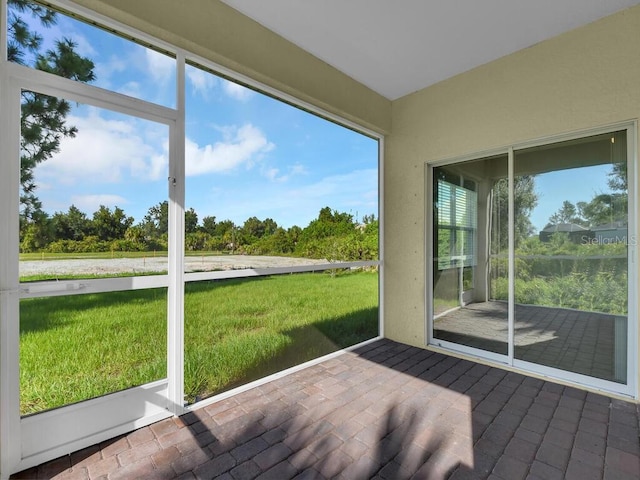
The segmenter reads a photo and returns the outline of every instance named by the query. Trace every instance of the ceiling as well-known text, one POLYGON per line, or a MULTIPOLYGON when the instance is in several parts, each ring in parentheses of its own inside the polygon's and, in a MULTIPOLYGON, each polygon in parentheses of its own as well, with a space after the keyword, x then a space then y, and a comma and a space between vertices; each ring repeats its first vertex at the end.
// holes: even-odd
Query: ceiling
POLYGON ((483 64, 618 11, 640 3, 640 0, 314 0, 221 0, 227 4, 387 98, 393 100, 483 64))

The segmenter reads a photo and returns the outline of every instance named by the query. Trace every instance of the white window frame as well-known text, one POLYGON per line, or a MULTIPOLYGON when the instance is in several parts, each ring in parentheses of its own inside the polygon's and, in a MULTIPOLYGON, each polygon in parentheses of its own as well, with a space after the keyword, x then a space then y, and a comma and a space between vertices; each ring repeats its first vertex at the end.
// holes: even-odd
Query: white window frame
MULTIPOLYGON (((6 158, 19 159, 19 89, 29 89, 169 125, 170 130, 169 201, 169 265, 167 275, 102 279, 74 280, 19 285, 18 232, 19 162, 6 162, 0 180, 1 203, 0 212, 0 309, 0 477, 8 475, 165 418, 198 408, 249 387, 244 386, 184 408, 184 283, 190 281, 235 278, 369 266, 378 266, 378 339, 384 335, 383 306, 384 262, 384 213, 383 208, 384 136, 374 131, 196 55, 181 49, 66 0, 49 0, 46 4, 95 22, 143 43, 176 55, 176 108, 165 107, 11 63, 6 61, 7 41, 6 22, 7 0, 0 0, 1 15, 0 40, 0 139, 6 158), (189 60, 217 73, 378 141, 378 192, 379 256, 378 261, 336 262, 320 265, 214 272, 184 273, 185 131, 185 65, 189 60), (26 417, 19 417, 19 301, 23 298, 145 289, 168 286, 167 345, 167 379, 26 417), (120 410, 125 410, 132 397, 145 406, 135 419, 114 420, 120 410), (84 423, 89 427, 80 434, 72 427, 84 423), (167 403, 158 408, 158 398, 165 398, 167 403), (96 411, 109 412, 96 419, 96 411)), ((284 373, 280 372, 250 385, 254 386, 284 373)))
POLYGON ((426 345, 431 349, 457 353, 502 367, 527 374, 531 374, 588 389, 635 399, 639 399, 638 382, 638 306, 637 294, 638 288, 638 242, 633 240, 638 238, 637 214, 638 210, 637 178, 638 152, 637 140, 638 134, 638 122, 634 120, 563 134, 550 136, 473 154, 430 162, 425 162, 425 231, 426 285, 425 298, 426 304, 425 333, 426 345), (513 204, 514 198, 514 156, 519 150, 616 132, 626 130, 627 142, 628 190, 628 238, 632 239, 628 247, 628 282, 627 361, 627 384, 621 384, 516 359, 514 350, 515 292, 515 258, 513 204), (433 291, 433 200, 432 196, 434 168, 490 157, 498 155, 508 155, 509 201, 509 263, 508 354, 504 355, 434 338, 433 291))

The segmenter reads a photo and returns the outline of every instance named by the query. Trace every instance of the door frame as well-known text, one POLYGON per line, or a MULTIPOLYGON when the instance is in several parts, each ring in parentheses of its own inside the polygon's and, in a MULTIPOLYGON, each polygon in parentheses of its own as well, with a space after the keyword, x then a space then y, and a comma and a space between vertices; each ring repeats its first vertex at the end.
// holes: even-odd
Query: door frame
POLYGON ((82 448, 183 412, 183 373, 182 356, 175 354, 182 351, 183 327, 182 316, 184 297, 184 142, 179 142, 179 110, 161 106, 19 65, 8 63, 0 80, 3 86, 0 98, 3 112, 9 112, 1 118, 0 144, 9 146, 5 150, 6 175, 0 176, 0 189, 3 193, 3 200, 0 204, 0 221, 5 227, 0 238, 0 351, 2 355, 0 365, 0 443, 2 447, 2 471, 19 471, 82 448), (19 235, 18 214, 19 182, 20 94, 22 90, 30 90, 162 124, 168 126, 169 156, 169 175, 167 193, 169 205, 169 262, 167 275, 72 281, 39 282, 36 287, 19 284, 19 235), (28 416, 20 417, 19 340, 19 303, 21 298, 143 289, 167 286, 167 378, 28 416))
POLYGON ((634 120, 557 135, 549 136, 467 155, 424 163, 425 193, 425 231, 426 285, 425 300, 426 310, 425 333, 426 345, 430 348, 457 353, 527 374, 533 374, 565 383, 634 399, 638 399, 638 304, 637 300, 638 282, 638 223, 636 217, 638 213, 637 183, 638 133, 638 122, 634 120), (513 204, 514 198, 514 157, 518 150, 615 132, 626 130, 628 179, 628 250, 627 261, 628 271, 627 294, 628 299, 627 328, 627 384, 622 384, 516 359, 514 350, 515 294, 515 260, 513 204), (508 355, 503 355, 447 341, 435 339, 433 333, 434 322, 433 305, 433 262, 434 258, 433 245, 433 169, 439 167, 498 155, 508 155, 509 201, 509 248, 508 355))

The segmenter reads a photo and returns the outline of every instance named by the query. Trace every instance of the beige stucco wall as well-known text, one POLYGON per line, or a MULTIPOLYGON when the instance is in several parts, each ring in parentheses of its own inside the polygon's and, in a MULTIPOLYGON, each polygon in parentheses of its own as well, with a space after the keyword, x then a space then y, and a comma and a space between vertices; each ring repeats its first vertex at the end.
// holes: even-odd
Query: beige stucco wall
POLYGON ((224 4, 218 0, 76 0, 76 3, 238 72, 279 90, 380 133, 390 131, 390 101, 224 4))
POLYGON ((640 114, 640 7, 636 7, 490 63, 393 102, 392 107, 392 133, 386 140, 385 169, 385 335, 392 339, 418 346, 425 345, 425 200, 424 163, 472 153, 556 134, 581 130, 638 118, 640 114))

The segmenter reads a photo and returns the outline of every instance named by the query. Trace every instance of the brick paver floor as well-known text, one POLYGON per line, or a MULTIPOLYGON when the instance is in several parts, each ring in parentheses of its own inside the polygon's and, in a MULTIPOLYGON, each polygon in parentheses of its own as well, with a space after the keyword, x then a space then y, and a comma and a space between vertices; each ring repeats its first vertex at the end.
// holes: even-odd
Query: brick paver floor
MULTIPOLYGON (((616 329, 626 332, 627 328, 626 317, 571 309, 515 304, 515 358, 526 361, 612 381, 619 381, 626 378, 626 359, 617 360, 622 365, 616 365, 616 329)), ((489 301, 470 304, 462 308, 449 311, 435 320, 435 338, 507 355, 508 351, 507 302, 489 301)), ((626 338, 620 338, 618 348, 626 351, 626 338)))
POLYGON ((637 404, 621 401, 386 340, 382 340, 179 417, 169 419, 21 473, 11 478, 102 479, 280 479, 470 479, 515 480, 522 479, 637 480, 640 476, 639 410, 637 404))

